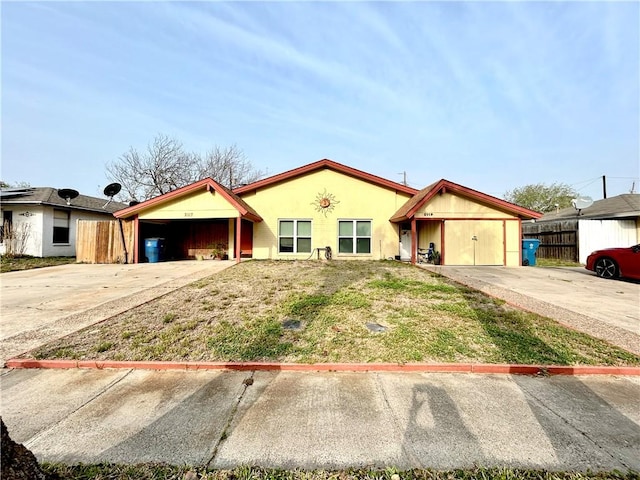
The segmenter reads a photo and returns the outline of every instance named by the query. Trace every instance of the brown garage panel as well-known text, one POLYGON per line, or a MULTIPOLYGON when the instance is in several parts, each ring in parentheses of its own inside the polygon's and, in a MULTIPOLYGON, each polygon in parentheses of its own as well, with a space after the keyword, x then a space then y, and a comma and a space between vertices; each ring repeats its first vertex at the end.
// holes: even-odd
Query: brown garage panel
POLYGON ((447 220, 444 225, 445 259, 445 265, 504 265, 504 229, 502 220, 447 220), (475 236, 478 240, 471 240, 475 236))
POLYGON ((229 232, 229 225, 227 219, 211 219, 213 220, 195 221, 171 221, 170 226, 174 253, 180 258, 193 258, 197 255, 209 255, 213 246, 223 244, 228 250, 229 232))

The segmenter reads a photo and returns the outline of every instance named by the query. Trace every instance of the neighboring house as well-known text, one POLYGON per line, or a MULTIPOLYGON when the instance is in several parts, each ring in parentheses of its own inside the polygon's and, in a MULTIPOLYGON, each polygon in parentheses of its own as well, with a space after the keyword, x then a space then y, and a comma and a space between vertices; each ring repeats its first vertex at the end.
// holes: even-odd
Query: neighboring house
POLYGON ((623 194, 617 196, 595 201, 591 206, 580 210, 572 207, 562 209, 557 212, 547 213, 533 223, 524 224, 523 229, 524 236, 528 238, 537 238, 541 241, 538 254, 541 258, 565 259, 586 263, 586 258, 592 251, 603 248, 631 246, 640 243, 640 194, 623 194))
POLYGON ((2 228, 0 234, 0 253, 26 254, 38 257, 57 256, 76 256, 76 224, 78 220, 112 220, 114 211, 121 209, 126 205, 114 201, 105 206, 108 200, 84 195, 80 195, 68 202, 57 195, 58 189, 46 187, 42 188, 10 188, 0 190, 0 217, 2 221, 2 228))
POLYGON ((442 263, 452 265, 521 265, 521 221, 541 217, 538 213, 442 179, 421 191, 326 159, 249 184, 230 191, 209 178, 114 213, 117 218, 134 222, 134 262, 144 261, 144 239, 154 237, 165 238, 167 258, 191 258, 215 246, 223 245, 231 258, 282 259, 308 259, 324 255, 326 246, 331 248, 334 259, 377 259, 400 258, 415 262, 418 247, 427 248, 431 241, 441 253, 442 263))

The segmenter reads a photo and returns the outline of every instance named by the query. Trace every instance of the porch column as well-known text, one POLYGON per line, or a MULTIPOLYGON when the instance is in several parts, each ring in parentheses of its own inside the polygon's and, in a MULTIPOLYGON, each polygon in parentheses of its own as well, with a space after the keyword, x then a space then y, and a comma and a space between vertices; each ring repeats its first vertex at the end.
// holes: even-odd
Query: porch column
POLYGON ((235 243, 234 248, 236 259, 236 263, 239 263, 241 260, 241 227, 242 219, 240 214, 236 219, 235 236, 235 243))
POLYGON ((442 220, 441 223, 440 235, 441 249, 441 265, 445 265, 445 220, 442 220))
POLYGON ((417 222, 414 216, 411 220, 411 263, 415 265, 416 264, 417 252, 418 245, 417 244, 417 222))
POLYGON ((133 221, 134 223, 134 231, 133 254, 133 263, 139 263, 139 237, 140 233, 139 228, 139 218, 137 214, 136 214, 133 221))

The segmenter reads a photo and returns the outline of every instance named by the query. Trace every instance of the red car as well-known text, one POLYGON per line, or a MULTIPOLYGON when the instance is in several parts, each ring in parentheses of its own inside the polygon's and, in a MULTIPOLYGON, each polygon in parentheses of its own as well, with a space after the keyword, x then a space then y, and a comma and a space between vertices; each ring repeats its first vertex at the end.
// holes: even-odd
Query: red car
POLYGON ((586 269, 590 270, 595 272, 597 276, 607 279, 621 277, 636 279, 640 280, 640 244, 624 248, 613 248, 594 251, 587 258, 586 269))

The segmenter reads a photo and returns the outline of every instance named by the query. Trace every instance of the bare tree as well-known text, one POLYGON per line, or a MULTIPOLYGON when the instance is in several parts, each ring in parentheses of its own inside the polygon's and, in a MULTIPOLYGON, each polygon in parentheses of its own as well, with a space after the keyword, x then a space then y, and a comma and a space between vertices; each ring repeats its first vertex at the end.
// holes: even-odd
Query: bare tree
POLYGON ((228 147, 222 147, 216 146, 205 154, 204 158, 201 158, 199 176, 200 178, 211 177, 217 182, 229 188, 233 188, 239 185, 250 183, 255 181, 264 175, 264 172, 254 169, 253 165, 248 160, 243 152, 235 145, 228 147))
POLYGON ((263 173, 254 169, 242 151, 235 145, 224 148, 216 146, 203 157, 196 153, 185 151, 181 142, 175 139, 159 133, 142 153, 132 147, 115 161, 110 162, 106 167, 108 178, 121 184, 123 188, 119 198, 141 201, 166 193, 203 178, 209 177, 230 188, 238 184, 257 180, 263 173))
POLYGON ((194 178, 194 172, 191 155, 184 151, 182 143, 173 138, 160 134, 148 145, 146 151, 140 152, 132 147, 115 161, 109 163, 106 168, 107 174, 110 179, 121 184, 123 188, 122 196, 128 196, 131 200, 142 201, 163 194, 192 182, 194 178))
POLYGON ((9 256, 23 256, 27 250, 29 240, 30 240, 32 232, 32 224, 28 222, 21 222, 14 224, 10 222, 5 222, 2 228, 2 240, 5 245, 5 254, 9 256))

